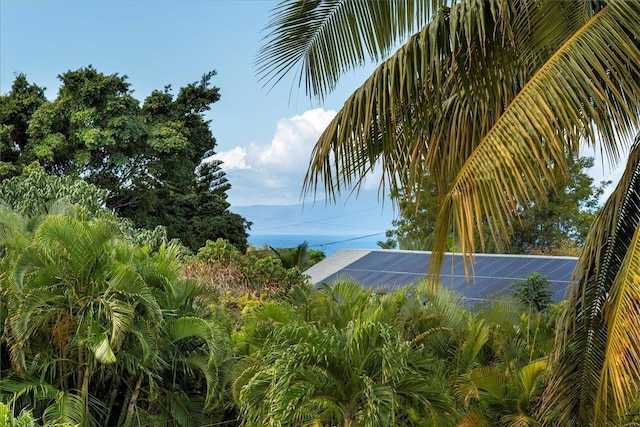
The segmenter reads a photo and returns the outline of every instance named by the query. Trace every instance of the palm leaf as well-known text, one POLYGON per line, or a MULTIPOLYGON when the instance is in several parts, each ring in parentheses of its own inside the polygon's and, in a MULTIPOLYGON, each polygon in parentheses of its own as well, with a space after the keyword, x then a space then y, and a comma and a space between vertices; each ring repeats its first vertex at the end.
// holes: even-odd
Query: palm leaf
POLYGON ((239 397, 242 390, 249 382, 254 375, 261 370, 262 367, 258 358, 247 356, 233 363, 228 373, 231 395, 235 403, 239 405, 239 397))
POLYGON ((56 424, 54 425, 86 425, 85 422, 91 416, 85 409, 85 403, 80 396, 72 393, 59 392, 57 397, 53 403, 44 410, 43 419, 48 425, 56 424))
POLYGON ((256 62, 257 73, 266 86, 275 84, 298 66, 294 80, 304 81, 307 94, 321 99, 334 89, 339 78, 344 72, 364 64, 367 59, 380 60, 402 39, 424 25, 434 10, 450 2, 441 0, 423 1, 418 0, 368 1, 340 0, 283 0, 274 8, 272 18, 266 28, 268 32, 264 46, 259 51, 256 62))
MULTIPOLYGON (((415 35, 391 57, 377 68, 373 74, 347 101, 316 144, 305 180, 304 191, 317 191, 322 179, 326 191, 331 198, 347 187, 360 185, 364 176, 377 165, 381 165, 390 186, 410 189, 421 180, 426 170, 434 177, 440 194, 469 154, 475 141, 488 131, 499 115, 521 87, 526 76, 521 76, 518 69, 508 61, 521 46, 515 46, 504 26, 521 13, 518 2, 511 8, 511 2, 493 1, 487 2, 465 1, 448 9, 442 9, 431 22, 415 35), (508 68, 502 72, 514 74, 509 80, 497 72, 496 62, 508 68), (488 41, 492 41, 492 50, 487 49, 488 41)), ((526 27, 519 19, 513 20, 526 27)))
POLYGON ((640 309, 638 305, 640 298, 636 276, 639 272, 638 257, 640 214, 640 136, 638 136, 629 156, 627 167, 617 187, 596 218, 576 267, 575 287, 571 293, 567 312, 561 322, 562 331, 554 351, 553 370, 542 410, 552 422, 570 426, 592 423, 599 425, 619 423, 633 400, 637 399, 640 364, 639 346, 640 336, 640 309))
POLYGON ((22 234, 26 232, 28 222, 26 218, 3 204, 0 202, 0 240, 4 245, 11 244, 12 241, 22 234))
POLYGON ((59 302, 64 300, 56 286, 42 286, 31 289, 22 299, 19 305, 14 308, 12 303, 10 309, 11 313, 9 323, 11 327, 12 337, 17 343, 22 344, 26 342, 36 331, 40 326, 49 322, 56 314, 52 308, 59 302))
POLYGON ((197 414, 201 413, 201 410, 194 410, 194 403, 192 398, 181 391, 163 390, 164 400, 166 403, 168 411, 164 425, 170 425, 174 424, 183 427, 195 427, 200 424, 195 419, 197 414))
POLYGON ((109 290, 117 293, 124 297, 132 299, 143 308, 147 314, 147 319, 154 322, 160 322, 162 317, 162 310, 152 291, 136 269, 136 266, 130 263, 117 264, 112 267, 112 275, 108 281, 109 290))
POLYGON ((0 381, 0 390, 4 393, 8 393, 12 394, 11 401, 14 401, 25 395, 33 395, 35 400, 52 399, 56 397, 58 390, 50 384, 41 380, 35 381, 37 380, 14 379, 10 376, 1 380, 0 381))
POLYGON ((539 379, 541 375, 545 370, 547 366, 547 359, 542 359, 540 360, 535 360, 521 368, 517 374, 518 376, 518 381, 522 397, 528 401, 533 397, 540 383, 539 379))
MULTIPOLYGON (((609 388, 614 399, 610 404, 617 406, 616 412, 625 413, 630 404, 638 397, 638 380, 640 380, 640 283, 638 279, 640 272, 640 227, 637 227, 629 248, 614 282, 612 283, 611 290, 604 308, 608 337, 603 370, 600 383, 600 395, 607 397, 609 388)), ((596 411, 607 411, 608 401, 600 401, 596 411)))
POLYGON ((222 357, 222 348, 219 341, 216 338, 216 332, 211 324, 206 322, 204 319, 195 317, 181 317, 169 323, 168 328, 168 333, 173 344, 180 340, 190 337, 199 337, 208 345, 209 362, 212 366, 218 364, 222 357))
POLYGON ((102 363, 107 364, 111 364, 116 362, 116 357, 110 345, 108 336, 101 334, 97 339, 100 341, 92 347, 94 353, 97 360, 102 363))
POLYGON ((516 207, 545 192, 546 182, 553 182, 552 165, 561 166, 564 170, 566 148, 575 149, 580 138, 594 142, 597 135, 601 140, 601 147, 610 157, 611 162, 617 160, 619 146, 629 140, 632 132, 637 126, 640 107, 640 54, 637 23, 640 19, 640 4, 636 2, 614 1, 594 16, 555 52, 553 56, 537 71, 474 150, 452 183, 440 211, 436 226, 435 253, 432 269, 437 271, 448 232, 454 223, 463 253, 472 253, 475 247, 474 230, 483 228, 481 218, 487 218, 492 234, 508 237, 507 223, 512 220, 516 207))
POLYGON ((104 250, 105 245, 114 238, 115 229, 106 221, 102 220, 84 221, 78 220, 66 215, 53 215, 45 218, 34 234, 34 240, 39 243, 40 249, 54 251, 63 259, 68 262, 79 277, 91 272, 91 268, 104 250))
POLYGON ((184 359, 184 361, 193 367, 198 369, 205 378, 206 384, 205 406, 208 407, 213 403, 213 399, 218 386, 218 379, 217 372, 211 368, 211 364, 209 358, 193 355, 184 359))

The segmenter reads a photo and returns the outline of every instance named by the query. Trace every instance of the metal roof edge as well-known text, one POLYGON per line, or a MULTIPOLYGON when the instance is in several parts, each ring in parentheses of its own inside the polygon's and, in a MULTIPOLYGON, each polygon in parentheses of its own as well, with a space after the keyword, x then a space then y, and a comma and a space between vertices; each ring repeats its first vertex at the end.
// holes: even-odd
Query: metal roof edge
POLYGON ((338 271, 339 271, 373 251, 374 250, 346 249, 341 249, 303 272, 305 275, 309 275, 311 283, 315 284, 321 282, 325 279, 338 271))

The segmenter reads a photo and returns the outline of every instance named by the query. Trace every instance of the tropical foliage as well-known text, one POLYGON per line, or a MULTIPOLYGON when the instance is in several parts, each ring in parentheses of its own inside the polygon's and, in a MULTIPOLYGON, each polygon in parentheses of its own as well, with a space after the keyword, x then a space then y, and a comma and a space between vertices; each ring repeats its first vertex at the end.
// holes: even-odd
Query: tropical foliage
MULTIPOLYGON (((569 166, 567 161, 585 145, 603 154, 612 164, 618 162, 640 127, 640 2, 620 0, 518 1, 485 0, 369 2, 284 0, 275 10, 267 40, 258 58, 259 71, 267 81, 277 81, 298 66, 300 80, 310 94, 321 99, 334 88, 341 74, 370 57, 380 61, 398 41, 406 43, 382 62, 367 81, 351 95, 315 145, 303 189, 334 194, 358 186, 373 168, 383 168, 381 187, 411 195, 427 175, 439 210, 434 227, 432 270, 436 275, 452 232, 458 250, 468 254, 485 245, 487 233, 495 241, 507 240, 522 207, 542 202, 569 166)), ((619 425, 635 422, 631 408, 637 407, 639 330, 640 310, 635 278, 640 270, 634 262, 638 189, 633 182, 637 155, 629 155, 627 176, 597 219, 586 240, 576 272, 576 285, 550 368, 553 379, 545 393, 544 422, 550 425, 619 425)))
MULTIPOLYGON (((208 74, 173 97, 169 90, 154 92, 140 108, 123 76, 105 76, 90 67, 62 75, 63 88, 55 101, 44 100, 44 91, 20 75, 0 105, 0 173, 3 177, 0 217, 0 422, 11 425, 206 425, 457 426, 628 425, 640 423, 640 294, 638 290, 640 137, 631 148, 627 170, 586 237, 569 302, 548 308, 541 279, 519 288, 513 299, 487 301, 474 307, 430 280, 379 294, 345 277, 319 289, 307 286, 299 268, 304 250, 245 254, 223 239, 207 242, 196 257, 186 260, 177 244, 138 242, 108 207, 141 220, 136 225, 155 225, 141 200, 160 208, 160 201, 185 196, 160 213, 168 218, 200 205, 228 187, 216 165, 192 173, 213 141, 200 114, 218 97, 208 74), (98 188, 67 179, 68 175, 87 178, 98 188), (167 151, 177 155, 156 163, 150 160, 167 151)), ((370 57, 379 61, 406 40, 347 101, 315 147, 304 189, 325 190, 332 195, 358 184, 375 166, 384 169, 382 187, 402 195, 421 190, 426 175, 438 212, 434 225, 435 261, 452 241, 466 254, 485 245, 487 237, 504 240, 525 205, 544 202, 584 143, 598 148, 615 162, 638 128, 640 97, 640 3, 620 0, 415 1, 283 0, 275 9, 267 41, 258 58, 259 72, 269 85, 297 66, 308 92, 321 98, 334 88, 341 74, 370 57)), ((200 229, 176 222, 177 232, 200 229)))
POLYGON ((66 212, 39 218, 27 218, 5 208, 0 215, 3 248, 1 289, 2 293, 3 352, 11 358, 11 372, 2 376, 0 389, 15 407, 28 407, 46 422, 85 425, 148 425, 155 422, 164 425, 198 425, 211 408, 217 392, 216 367, 223 355, 224 340, 216 331, 215 325, 202 319, 203 312, 193 304, 200 293, 198 285, 177 280, 180 270, 180 248, 175 245, 163 246, 153 254, 151 248, 126 243, 112 223, 100 218, 90 219, 80 207, 74 207, 66 212))
POLYGON ((219 90, 211 84, 216 72, 205 73, 199 81, 186 85, 173 94, 170 86, 154 91, 142 102, 136 99, 126 76, 103 74, 90 66, 60 74, 61 85, 56 99, 46 100, 43 88, 28 82, 26 76, 18 74, 9 93, 0 96, 0 178, 17 177, 31 162, 37 162, 49 174, 60 177, 80 178, 104 191, 100 201, 120 216, 130 219, 135 227, 152 229, 160 225, 165 226, 170 238, 178 238, 195 253, 208 239, 225 238, 244 251, 247 245, 247 231, 250 225, 244 218, 230 211, 226 193, 231 187, 218 161, 202 162, 213 154, 216 142, 203 115, 219 98, 219 90))
POLYGON ((523 308, 513 301, 497 302, 484 306, 477 311, 468 309, 458 297, 427 282, 386 294, 374 294, 346 277, 320 290, 310 290, 301 298, 294 298, 288 303, 268 303, 252 311, 239 334, 240 352, 244 354, 233 369, 232 391, 249 425, 380 425, 470 425, 471 419, 488 423, 509 420, 535 419, 535 400, 542 392, 541 374, 545 366, 544 358, 553 343, 553 317, 541 314, 530 316, 521 313, 523 308))
POLYGON ((80 206, 59 204, 47 214, 29 217, 5 207, 0 212, 1 247, 0 306, 0 399, 8 425, 94 426, 198 426, 210 424, 251 425, 417 426, 468 425, 471 421, 517 425, 514 420, 534 420, 542 388, 541 373, 553 342, 555 311, 530 313, 515 301, 494 302, 472 309, 460 298, 427 281, 386 293, 375 293, 346 277, 316 290, 302 281, 292 285, 286 275, 248 291, 243 278, 233 286, 229 276, 209 276, 210 270, 194 270, 192 262, 205 263, 219 269, 234 262, 259 262, 223 241, 211 242, 197 258, 185 263, 179 246, 163 244, 158 248, 137 245, 124 238, 121 230, 108 218, 92 215, 80 206), (225 278, 225 286, 211 286, 214 281, 225 278))

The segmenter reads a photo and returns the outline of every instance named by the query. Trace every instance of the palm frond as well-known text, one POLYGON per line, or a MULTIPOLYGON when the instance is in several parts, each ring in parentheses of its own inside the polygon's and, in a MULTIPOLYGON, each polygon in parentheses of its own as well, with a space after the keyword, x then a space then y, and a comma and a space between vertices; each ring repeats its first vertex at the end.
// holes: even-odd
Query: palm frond
POLYGON ((477 146, 452 183, 442 204, 437 223, 432 270, 437 271, 449 229, 455 228, 463 253, 473 253, 475 246, 474 230, 483 229, 482 218, 487 219, 492 235, 508 237, 507 224, 514 219, 517 206, 545 194, 545 183, 554 182, 551 171, 554 166, 564 169, 566 148, 577 150, 577 142, 582 139, 595 145, 598 137, 601 149, 607 153, 611 161, 617 161, 619 147, 628 143, 638 125, 638 115, 640 111, 640 51, 637 23, 640 19, 640 4, 633 2, 612 2, 594 16, 560 47, 529 81, 477 146))
POLYGON ((435 185, 440 187, 438 193, 443 195, 447 183, 451 181, 478 139, 489 130, 499 115, 521 87, 525 78, 513 63, 513 52, 518 48, 505 27, 512 16, 521 15, 519 3, 496 1, 485 2, 463 1, 450 9, 444 8, 426 25, 392 56, 378 67, 367 81, 347 99, 342 109, 329 125, 315 146, 303 188, 304 192, 317 191, 321 183, 330 198, 352 186, 358 188, 364 176, 377 165, 381 166, 388 186, 408 189, 421 180, 427 170, 436 180, 435 185), (500 72, 495 63, 509 67, 500 72))
POLYGON ((535 360, 521 368, 518 373, 518 382, 522 393, 522 397, 529 401, 535 394, 540 385, 540 377, 544 372, 547 366, 547 359, 541 359, 539 360, 535 360))
POLYGON ((195 355, 184 358, 184 361, 193 367, 198 369, 204 378, 206 383, 205 406, 208 407, 213 403, 213 399, 219 386, 217 372, 213 369, 211 369, 211 364, 209 358, 195 355))
POLYGON ((197 422, 202 420, 196 420, 196 415, 201 413, 203 411, 194 410, 194 403, 191 397, 182 392, 170 390, 163 390, 163 399, 166 403, 168 411, 166 418, 164 425, 176 425, 182 427, 195 427, 202 424, 197 422))
POLYGON ((40 326, 45 325, 56 315, 52 307, 56 305, 55 303, 64 300, 55 286, 42 286, 30 290, 15 307, 12 303, 9 309, 11 313, 8 322, 11 328, 12 339, 14 339, 21 344, 25 343, 29 338, 40 326))
POLYGON ((640 217, 640 136, 638 136, 629 156, 627 167, 617 187, 597 216, 589 234, 575 270, 575 286, 572 290, 567 311, 560 322, 561 330, 554 352, 552 375, 544 397, 543 412, 551 422, 569 426, 574 425, 619 423, 626 409, 637 396, 640 367, 638 350, 640 314, 637 275, 640 267, 637 263, 640 217))
POLYGON ((78 425, 85 425, 89 424, 86 420, 90 417, 89 413, 85 410, 85 403, 80 396, 72 393, 59 392, 57 397, 53 403, 46 408, 43 414, 43 419, 47 424, 78 425))
POLYGON ((272 18, 266 28, 268 32, 265 43, 258 53, 256 62, 257 73, 266 85, 275 85, 288 73, 297 68, 295 78, 302 86, 303 80, 308 95, 323 98, 334 89, 339 78, 344 72, 364 64, 367 59, 379 60, 385 57, 398 42, 424 25, 434 11, 451 2, 443 0, 420 1, 416 0, 366 1, 342 0, 283 0, 273 10, 272 18))
POLYGON ((202 339, 206 344, 208 348, 209 358, 209 363, 213 366, 217 364, 221 359, 222 351, 220 343, 216 338, 213 326, 202 318, 192 317, 181 317, 173 321, 169 322, 167 330, 170 337, 173 343, 189 337, 197 337, 202 339))
POLYGON ((58 390, 50 384, 41 380, 27 380, 19 378, 15 380, 13 376, 9 376, 0 380, 0 390, 4 393, 10 393, 12 396, 10 401, 14 401, 25 395, 33 395, 35 400, 46 400, 56 398, 58 390))
MULTIPOLYGON (((608 335, 604 364, 599 387, 599 394, 605 399, 599 400, 596 412, 612 410, 607 405, 616 406, 614 410, 619 414, 625 414, 632 403, 639 397, 638 388, 640 377, 640 280, 638 280, 640 273, 640 227, 636 227, 635 233, 628 247, 627 253, 611 287, 610 293, 603 308, 608 335), (614 395, 611 403, 607 400, 608 394, 614 395)), ((636 214, 640 210, 640 206, 635 206, 636 214)))
POLYGON ((145 310, 149 320, 159 322, 162 317, 162 310, 157 300, 154 296, 150 288, 140 275, 135 266, 131 264, 117 264, 112 267, 112 275, 108 282, 110 291, 115 292, 127 298, 135 299, 145 310))
POLYGON ((92 341, 100 341, 91 346, 97 360, 102 363, 107 364, 111 364, 116 362, 116 357, 111 347, 108 336, 101 334, 99 336, 92 339, 92 341))

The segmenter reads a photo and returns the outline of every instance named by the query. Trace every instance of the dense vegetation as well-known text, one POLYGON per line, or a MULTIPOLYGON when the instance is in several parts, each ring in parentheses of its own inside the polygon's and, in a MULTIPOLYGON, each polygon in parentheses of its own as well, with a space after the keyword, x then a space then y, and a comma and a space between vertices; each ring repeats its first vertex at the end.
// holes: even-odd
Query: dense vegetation
POLYGON ((194 251, 203 246, 207 239, 225 238, 242 250, 246 250, 249 224, 244 218, 229 211, 226 192, 230 186, 218 162, 206 161, 214 152, 216 142, 203 115, 220 96, 218 89, 210 84, 216 72, 205 73, 200 80, 180 88, 174 96, 170 86, 152 92, 142 103, 134 97, 126 76, 103 74, 90 66, 60 74, 61 84, 56 99, 46 100, 43 87, 28 81, 22 73, 15 78, 10 92, 0 96, 0 178, 5 179, 19 176, 31 163, 36 162, 49 174, 61 177, 80 178, 104 190, 103 203, 122 217, 130 219, 136 227, 145 228, 165 227, 169 238, 179 238, 185 246, 194 251))
POLYGON ((635 415, 640 387, 640 295, 637 278, 640 273, 640 133, 640 2, 621 0, 470 0, 357 2, 325 0, 316 1, 284 0, 274 10, 266 40, 258 56, 258 71, 265 82, 278 83, 290 71, 311 96, 321 100, 334 89, 343 74, 370 59, 379 62, 374 72, 348 99, 316 143, 305 180, 305 190, 331 195, 358 190, 371 170, 381 171, 381 188, 410 195, 426 183, 437 204, 430 271, 438 275, 446 248, 455 247, 464 254, 508 240, 524 209, 534 204, 544 208, 544 201, 560 184, 584 146, 592 147, 615 165, 627 151, 625 175, 597 217, 584 241, 576 271, 576 282, 548 369, 552 378, 542 398, 546 426, 627 425, 635 415))
POLYGON ((472 307, 429 281, 391 293, 376 294, 345 278, 317 290, 307 284, 299 266, 318 256, 303 244, 291 249, 252 248, 244 254, 224 239, 209 242, 191 257, 177 242, 169 243, 162 228, 151 231, 136 229, 130 220, 120 218, 104 205, 104 191, 77 178, 48 176, 40 166, 30 165, 18 176, 0 183, 0 195, 5 201, 0 213, 1 270, 0 285, 0 396, 7 425, 154 426, 199 426, 218 423, 230 425, 300 425, 318 423, 340 426, 514 424, 524 421, 534 423, 545 379, 546 360, 552 347, 559 306, 549 306, 548 283, 536 276, 514 286, 514 298, 472 307))
POLYGON ((640 424, 640 294, 637 281, 640 265, 640 135, 631 143, 640 122, 640 3, 620 0, 417 1, 360 2, 283 0, 275 10, 265 46, 258 57, 259 73, 276 82, 301 61, 300 76, 310 93, 321 98, 332 90, 341 74, 369 56, 382 60, 403 38, 418 31, 353 94, 318 141, 305 182, 307 189, 323 188, 330 196, 358 184, 375 165, 383 166, 383 184, 409 195, 428 182, 437 202, 432 273, 453 235, 462 253, 471 253, 489 237, 496 243, 506 239, 525 207, 544 201, 567 174, 583 142, 598 147, 616 162, 622 147, 630 146, 625 173, 584 239, 570 299, 560 306, 549 306, 544 279, 536 275, 515 286, 514 300, 493 300, 472 308, 431 281, 379 295, 345 278, 317 290, 306 285, 298 267, 284 268, 284 260, 302 266, 302 249, 242 253, 222 239, 187 244, 200 252, 191 258, 183 247, 157 232, 137 233, 135 227, 155 227, 161 214, 170 217, 200 205, 226 183, 214 165, 192 174, 212 143, 201 114, 219 95, 208 85, 212 74, 181 90, 175 100, 169 90, 153 93, 140 108, 122 77, 101 75, 90 67, 62 75, 63 86, 56 101, 43 100, 42 90, 19 75, 10 94, 2 98, 1 156, 7 206, 0 208, 0 336, 0 418, 7 425, 171 425, 494 426, 618 426, 640 424), (50 200, 25 209, 20 192, 32 193, 22 182, 44 182, 50 200), (84 178, 92 200, 82 200, 86 190, 72 178, 84 178))
MULTIPOLYGON (((86 207, 56 202, 46 212, 29 216, 4 206, 0 212, 2 254, 0 284, 1 365, 0 394, 7 425, 158 426, 197 426, 224 423, 230 425, 306 425, 310 423, 346 426, 423 425, 517 424, 517 420, 535 420, 536 403, 543 389, 546 358, 553 345, 553 331, 559 307, 527 305, 516 299, 489 301, 477 307, 468 306, 456 296, 427 281, 391 293, 377 294, 346 278, 319 289, 307 285, 297 266, 287 270, 269 248, 242 254, 225 240, 209 241, 196 256, 186 257, 177 243, 135 242, 112 214, 91 211, 86 207)), ((544 285, 538 294, 544 300, 544 285)))

